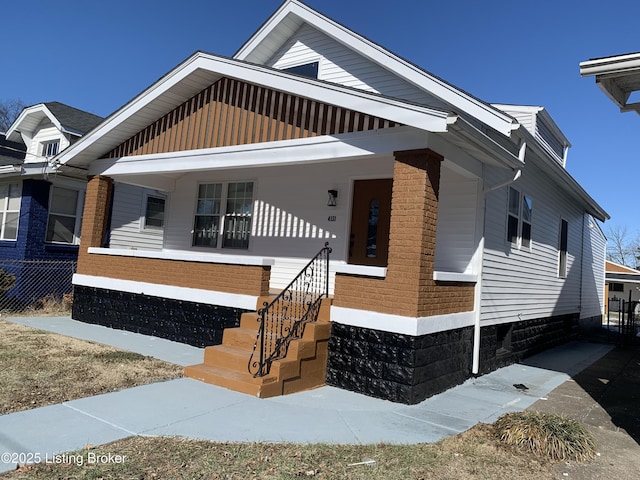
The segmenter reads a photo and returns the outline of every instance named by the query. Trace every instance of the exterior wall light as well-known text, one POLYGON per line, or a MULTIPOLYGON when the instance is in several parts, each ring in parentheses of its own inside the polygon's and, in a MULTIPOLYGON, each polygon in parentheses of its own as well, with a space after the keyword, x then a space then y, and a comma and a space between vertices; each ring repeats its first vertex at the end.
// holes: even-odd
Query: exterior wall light
POLYGON ((328 190, 328 199, 327 206, 335 207, 337 203, 338 191, 334 189, 330 189, 332 190, 328 190))

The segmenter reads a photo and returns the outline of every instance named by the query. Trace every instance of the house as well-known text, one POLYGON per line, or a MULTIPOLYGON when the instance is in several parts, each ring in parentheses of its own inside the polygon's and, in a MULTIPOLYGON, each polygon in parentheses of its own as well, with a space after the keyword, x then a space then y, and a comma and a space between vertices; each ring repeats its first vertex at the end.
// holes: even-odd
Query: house
POLYGON ((103 123, 54 159, 62 168, 85 169, 89 177, 77 274, 74 278, 74 319, 161 336, 207 347, 204 364, 187 368, 189 375, 264 397, 324 383, 397 402, 415 403, 465 380, 574 337, 580 324, 601 323, 603 311, 605 238, 598 224, 609 216, 566 171, 569 143, 544 107, 489 105, 398 56, 296 0, 287 0, 231 58, 198 51, 107 118, 103 123), (272 361, 272 344, 281 342, 272 325, 285 335, 297 330, 304 338, 291 341, 286 358, 272 361), (272 302, 263 321, 255 311, 272 302), (300 327, 313 313, 319 320, 300 327), (299 315, 293 311, 302 304, 309 308, 299 315), (287 300, 302 293, 306 300, 287 300), (284 289, 282 297, 268 296, 284 289))
POLYGON ((606 57, 592 59, 580 63, 580 74, 584 77, 593 76, 599 88, 619 107, 622 112, 633 111, 640 113, 640 104, 632 94, 640 89, 640 53, 631 53, 606 57))
POLYGON ((632 268, 609 261, 606 261, 605 273, 606 285, 606 293, 605 297, 606 307, 606 311, 617 312, 622 306, 622 301, 640 302, 640 271, 632 268))
POLYGON ((50 160, 100 122, 102 118, 58 102, 47 102, 25 108, 0 139, 0 237, 0 268, 4 272, 0 308, 20 309, 53 294, 57 298, 72 291, 71 279, 75 269, 86 178, 85 173, 68 168, 63 175, 50 160))

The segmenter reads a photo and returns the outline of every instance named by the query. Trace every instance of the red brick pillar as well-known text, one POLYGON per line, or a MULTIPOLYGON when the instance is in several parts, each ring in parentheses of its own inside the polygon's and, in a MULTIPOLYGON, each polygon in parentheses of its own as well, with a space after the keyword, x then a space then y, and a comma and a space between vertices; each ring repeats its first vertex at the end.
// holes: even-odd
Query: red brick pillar
POLYGON ((86 192, 78 263, 78 273, 83 273, 83 266, 87 259, 87 249, 90 247, 100 247, 104 246, 104 241, 108 227, 109 214, 113 189, 113 179, 103 176, 94 176, 89 178, 86 192))

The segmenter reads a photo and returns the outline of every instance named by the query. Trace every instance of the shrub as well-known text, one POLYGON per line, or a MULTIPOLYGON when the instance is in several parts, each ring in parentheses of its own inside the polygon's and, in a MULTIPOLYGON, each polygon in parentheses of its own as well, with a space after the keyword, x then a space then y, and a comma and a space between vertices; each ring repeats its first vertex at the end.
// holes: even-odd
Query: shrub
POLYGON ((520 449, 532 452, 539 456, 547 456, 554 460, 566 460, 585 461, 595 457, 595 444, 593 439, 582 423, 577 420, 567 416, 529 411, 504 414, 494 424, 495 432, 499 440, 520 449))

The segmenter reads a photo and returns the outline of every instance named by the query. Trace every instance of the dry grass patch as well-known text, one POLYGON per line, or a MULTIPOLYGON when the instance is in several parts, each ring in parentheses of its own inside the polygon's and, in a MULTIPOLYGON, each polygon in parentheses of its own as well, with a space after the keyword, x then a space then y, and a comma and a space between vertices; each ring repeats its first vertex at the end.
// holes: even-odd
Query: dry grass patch
POLYGON ((592 459, 596 452, 595 444, 592 436, 581 422, 568 416, 530 411, 504 414, 494 424, 497 437, 503 442, 539 456, 544 456, 557 461, 561 460, 584 461, 592 459))
POLYGON ((0 380, 0 414, 5 414, 145 384, 179 377, 182 373, 182 367, 135 353, 118 350, 114 348, 43 331, 0 320, 0 380))
POLYGON ((12 479, 43 479, 58 478, 89 479, 220 479, 230 480, 261 479, 277 480, 314 479, 341 479, 358 480, 381 479, 448 479, 455 480, 516 478, 520 480, 535 480, 552 477, 549 463, 502 448, 494 436, 491 425, 479 425, 460 435, 434 444, 404 445, 333 445, 321 444, 309 445, 254 443, 218 443, 170 438, 151 438, 133 437, 94 449, 71 454, 82 456, 81 464, 30 466, 6 476, 12 479), (123 461, 100 465, 86 465, 90 455, 111 455, 111 459, 119 458, 123 461))

